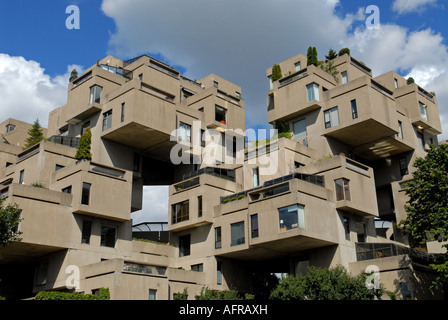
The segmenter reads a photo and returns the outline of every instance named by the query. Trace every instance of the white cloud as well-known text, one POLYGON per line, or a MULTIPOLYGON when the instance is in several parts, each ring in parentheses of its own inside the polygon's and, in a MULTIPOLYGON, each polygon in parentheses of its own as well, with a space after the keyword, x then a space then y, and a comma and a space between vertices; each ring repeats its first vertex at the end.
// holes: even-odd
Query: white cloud
POLYGON ((145 186, 143 190, 143 203, 142 210, 134 212, 131 216, 133 220, 134 225, 138 223, 145 222, 164 222, 168 221, 168 217, 169 209, 168 211, 169 199, 169 186, 145 186))
POLYGON ((80 73, 83 69, 79 66, 67 66, 67 74, 56 76, 53 78, 46 74, 44 69, 36 61, 28 61, 22 57, 10 56, 6 54, 0 53, 0 94, 1 98, 0 119, 14 118, 31 123, 38 118, 42 126, 46 127, 48 122, 48 116, 50 111, 65 104, 67 96, 68 81, 72 68, 77 68, 80 73))
POLYGON ((426 5, 431 5, 435 4, 438 0, 395 0, 392 5, 392 9, 400 14, 403 14, 412 12, 416 12, 424 10, 426 5))

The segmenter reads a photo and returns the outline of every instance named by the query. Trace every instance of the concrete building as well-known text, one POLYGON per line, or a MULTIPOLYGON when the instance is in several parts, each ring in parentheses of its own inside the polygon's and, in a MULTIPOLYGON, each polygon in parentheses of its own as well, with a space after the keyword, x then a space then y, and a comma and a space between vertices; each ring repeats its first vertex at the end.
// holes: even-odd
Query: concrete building
POLYGON ((21 207, 22 241, 0 249, 1 295, 13 298, 28 298, 42 290, 73 290, 70 281, 80 279, 76 291, 91 293, 102 287, 110 288, 112 299, 168 299, 187 288, 191 300, 205 286, 219 291, 233 288, 247 292, 255 292, 254 281, 258 276, 275 273, 303 274, 311 266, 327 267, 343 265, 353 273, 364 272, 369 265, 377 265, 383 283, 401 299, 440 298, 442 293, 420 290, 435 277, 427 266, 433 255, 408 248, 406 238, 390 224, 404 217, 402 182, 411 178, 413 159, 424 154, 425 143, 437 143, 441 128, 435 97, 416 84, 407 85, 406 80, 392 71, 373 79, 370 69, 348 55, 336 58, 334 64, 339 72, 335 77, 317 66, 306 66, 306 56, 299 55, 280 63, 284 77, 271 83, 267 101, 269 123, 290 133, 292 139, 283 138, 259 141, 253 146, 242 143, 246 135, 244 101, 240 87, 214 74, 192 82, 164 63, 145 55, 125 62, 108 55, 69 85, 67 104, 50 112, 46 140, 24 151, 6 138, 11 119, 1 125, 7 132, 0 146, 0 194, 21 207), (169 244, 160 244, 134 240, 139 234, 132 226, 131 213, 142 209, 143 185, 170 185, 168 222, 169 244), (75 156, 79 138, 89 126, 92 133, 92 161, 77 161, 75 156))

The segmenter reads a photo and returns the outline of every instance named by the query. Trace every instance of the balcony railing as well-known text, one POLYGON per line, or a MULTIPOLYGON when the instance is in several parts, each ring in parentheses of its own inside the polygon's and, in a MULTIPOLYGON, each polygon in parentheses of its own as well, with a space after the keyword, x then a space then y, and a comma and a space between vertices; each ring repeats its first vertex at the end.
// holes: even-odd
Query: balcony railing
POLYGON ((208 174, 221 178, 235 182, 235 171, 233 170, 220 168, 212 167, 206 167, 199 170, 188 173, 183 175, 183 180, 185 180, 202 175, 203 174, 208 174))
POLYGON ((433 254, 422 251, 409 248, 390 243, 356 243, 357 261, 362 261, 401 255, 409 255, 412 260, 415 260, 427 262, 432 262, 437 261, 438 257, 443 256, 440 254, 433 254))
POLYGON ((50 141, 57 144, 65 145, 70 147, 77 148, 79 144, 80 138, 67 136, 53 136, 49 138, 49 142, 50 141))
POLYGON ((284 78, 279 80, 279 86, 284 86, 292 82, 302 78, 308 76, 308 73, 306 68, 301 70, 300 70, 293 74, 289 75, 288 76, 284 78))
POLYGON ((107 65, 101 64, 100 67, 105 70, 110 72, 121 76, 126 78, 131 79, 133 78, 133 72, 129 70, 124 69, 119 67, 114 67, 107 65))

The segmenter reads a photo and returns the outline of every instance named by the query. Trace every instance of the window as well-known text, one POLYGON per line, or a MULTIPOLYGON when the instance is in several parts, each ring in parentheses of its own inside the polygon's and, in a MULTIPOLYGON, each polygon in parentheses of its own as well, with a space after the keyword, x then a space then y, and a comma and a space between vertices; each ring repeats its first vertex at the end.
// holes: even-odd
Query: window
POLYGON ((279 213, 279 221, 280 231, 285 231, 298 228, 305 229, 304 210, 304 206, 302 205, 296 204, 278 209, 279 213))
POLYGON ((245 242, 244 222, 242 221, 237 223, 231 224, 231 246, 234 246, 244 244, 245 242))
POLYGON ((257 167, 255 168, 253 168, 253 186, 255 187, 259 186, 259 168, 257 167))
POLYGON ((307 85, 307 102, 308 102, 315 101, 313 100, 319 101, 319 85, 315 83, 310 83, 312 84, 307 85))
POLYGON ((203 205, 202 196, 198 196, 198 217, 202 217, 203 211, 203 205))
POLYGON ((102 87, 95 85, 90 88, 90 96, 89 103, 101 103, 101 101, 102 87))
POLYGON ((19 176, 19 184, 24 184, 24 170, 21 170, 19 176))
POLYGON ((217 261, 217 284, 220 285, 222 284, 222 263, 221 261, 217 261))
POLYGON ((325 128, 329 128, 340 125, 339 124, 339 120, 338 107, 334 107, 334 108, 324 111, 324 114, 325 128))
POLYGON ((358 118, 357 105, 356 100, 351 100, 351 104, 352 116, 353 119, 357 119, 358 118))
POLYGON ((397 136, 402 139, 403 139, 404 135, 403 137, 403 131, 402 122, 400 121, 398 121, 398 130, 399 128, 397 136))
POLYGON ((103 125, 102 130, 104 131, 110 128, 111 128, 112 120, 112 110, 106 111, 108 112, 103 113, 103 125))
POLYGON ((342 79, 342 84, 346 84, 348 81, 347 71, 345 71, 341 73, 342 79))
POLYGON ((336 194, 336 200, 338 201, 347 200, 351 200, 350 193, 349 184, 349 180, 347 179, 341 178, 343 179, 339 179, 335 180, 336 194))
POLYGON ((394 83, 395 89, 398 89, 398 81, 395 77, 394 79, 394 83))
POLYGON ((301 64, 302 63, 298 62, 296 63, 295 64, 295 70, 296 72, 301 70, 301 64))
POLYGON ((8 133, 14 130, 15 130, 15 125, 9 124, 7 125, 6 126, 6 133, 8 133))
POLYGON ((408 174, 409 173, 408 168, 407 159, 405 158, 400 158, 399 161, 400 170, 400 174, 403 176, 408 174))
POLYGON ((36 268, 35 281, 35 285, 37 286, 44 285, 46 284, 47 276, 48 264, 48 260, 44 260, 39 262, 36 268))
POLYGON ((251 216, 251 238, 255 238, 259 236, 258 221, 258 214, 254 214, 252 215, 251 216))
POLYGON ((55 171, 57 171, 65 167, 62 165, 56 164, 55 167, 55 171))
POLYGON ((172 224, 173 224, 184 221, 189 220, 189 199, 185 201, 177 204, 172 205, 172 224))
POLYGON ((215 119, 216 121, 221 123, 226 124, 226 114, 227 110, 226 109, 216 105, 215 108, 215 119))
POLYGON ((358 242, 366 242, 366 225, 364 223, 358 222, 357 225, 357 234, 358 242))
POLYGON ((216 227, 215 230, 215 249, 220 249, 222 246, 221 231, 221 227, 216 227))
POLYGON ((191 142, 191 126, 182 122, 180 122, 179 125, 179 138, 184 141, 191 142))
POLYGON ((81 128, 81 136, 84 134, 88 127, 90 127, 90 121, 88 121, 84 123, 81 128))
POLYGON ((72 186, 69 186, 61 190, 63 193, 71 194, 72 192, 72 186))
POLYGON ((213 84, 215 88, 218 88, 218 82, 214 81, 213 84))
POLYGON ((81 243, 86 244, 90 244, 90 240, 91 232, 92 222, 87 220, 83 220, 82 223, 82 236, 81 243))
POLYGON ((89 205, 90 199, 90 193, 91 185, 92 184, 83 182, 82 190, 81 203, 81 204, 85 205, 89 205))
POLYGON ((272 90, 273 89, 273 85, 272 76, 270 76, 268 77, 269 81, 269 89, 272 90))
POLYGON ((203 272, 203 265, 202 263, 200 264, 192 265, 191 268, 192 271, 199 272, 203 272))
POLYGON ((103 225, 101 227, 101 246, 109 247, 114 248, 115 246, 117 235, 117 227, 113 226, 103 225))
POLYGON ((297 169, 304 166, 305 165, 299 162, 295 161, 294 160, 294 165, 295 169, 297 169))
POLYGON ((157 290, 153 289, 149 289, 149 294, 148 299, 151 300, 158 300, 156 299, 157 297, 157 290))
POLYGON ((343 224, 345 232, 346 240, 350 240, 350 224, 349 220, 350 221, 348 217, 343 217, 343 224))
POLYGON ((419 132, 417 132, 417 138, 419 147, 423 149, 425 148, 425 145, 423 133, 419 132))
POLYGON ((125 105, 124 101, 121 105, 121 122, 124 122, 125 118, 125 105))
POLYGON ((425 120, 428 121, 427 108, 427 106, 420 102, 419 103, 420 113, 420 117, 425 120))
POLYGON ((205 147, 206 145, 206 137, 205 130, 201 129, 201 147, 205 147))
POLYGON ((139 76, 138 77, 140 82, 144 81, 143 80, 143 74, 139 74, 139 76))
POLYGON ((179 257, 182 257, 190 255, 191 243, 191 237, 189 233, 188 235, 180 236, 179 239, 179 257))
POLYGON ((139 172, 140 170, 140 154, 135 152, 134 151, 133 164, 133 171, 135 172, 139 172))
POLYGON ((294 139, 297 140, 298 140, 303 137, 307 136, 306 121, 306 119, 302 119, 293 123, 293 127, 294 139))

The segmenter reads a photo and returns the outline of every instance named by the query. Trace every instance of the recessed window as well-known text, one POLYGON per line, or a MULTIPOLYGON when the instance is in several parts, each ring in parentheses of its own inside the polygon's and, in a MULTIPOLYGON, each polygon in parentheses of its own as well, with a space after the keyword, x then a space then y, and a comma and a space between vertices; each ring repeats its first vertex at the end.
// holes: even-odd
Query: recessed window
POLYGON ((425 120, 428 121, 427 106, 424 104, 420 102, 419 103, 420 113, 420 117, 425 120))
POLYGON ((260 182, 259 177, 259 168, 257 167, 255 168, 253 168, 253 187, 255 187, 259 186, 260 182))
POLYGON ((157 300, 157 290, 153 289, 149 289, 149 293, 148 300, 157 300))
POLYGON ((173 205, 172 206, 172 224, 178 223, 184 221, 189 220, 189 200, 173 205))
POLYGON ((90 194, 91 184, 89 183, 85 183, 84 181, 82 188, 81 204, 84 205, 89 205, 90 201, 90 194))
POLYGON ((90 125, 90 121, 88 121, 84 123, 81 128, 81 136, 82 136, 90 125))
POLYGON ((356 100, 351 100, 351 105, 352 117, 353 119, 357 119, 358 118, 357 105, 356 100))
POLYGON ((199 272, 203 272, 203 265, 202 263, 200 264, 192 265, 191 268, 192 271, 199 272))
POLYGON ((295 64, 295 70, 296 72, 301 70, 301 65, 300 61, 296 63, 295 64))
POLYGON ((350 222, 349 218, 344 216, 342 219, 343 219, 343 224, 345 232, 346 240, 350 240, 350 222))
POLYGON ((244 244, 245 242, 244 222, 242 221, 237 223, 231 224, 231 246, 234 246, 244 244))
POLYGON ((15 130, 15 125, 9 124, 7 125, 6 126, 6 133, 8 133, 15 130))
POLYGON ((315 100, 317 101, 321 100, 319 98, 319 85, 315 83, 312 83, 306 86, 307 90, 307 102, 310 102, 315 100))
POLYGON ((329 128, 334 127, 339 125, 339 118, 338 107, 334 107, 334 108, 324 111, 324 114, 325 128, 329 128))
POLYGON ((419 132, 417 132, 417 138, 419 147, 423 149, 425 148, 425 144, 424 137, 423 133, 419 132))
POLYGON ((294 205, 289 206, 278 209, 279 215, 279 223, 280 231, 285 231, 299 228, 301 229, 305 229, 304 209, 303 205, 294 204, 294 205))
POLYGON ((125 118, 125 105, 124 101, 121 105, 121 122, 124 122, 125 118))
POLYGON ((214 81, 213 84, 215 88, 218 88, 218 82, 214 81))
POLYGON ((108 112, 103 113, 103 125, 102 130, 104 131, 110 128, 111 128, 112 122, 112 110, 106 111, 108 112))
POLYGON ((202 196, 198 196, 198 217, 202 217, 203 211, 203 203, 202 196))
POLYGON ((219 122, 223 124, 226 124, 226 114, 227 110, 226 109, 216 105, 215 108, 215 119, 218 123, 219 122))
POLYGON ((395 89, 398 89, 398 81, 395 77, 394 79, 394 83, 395 89))
POLYGON ((61 191, 64 193, 71 194, 72 192, 72 186, 68 186, 68 187, 62 189, 61 191))
POLYGON ((216 227, 215 230, 215 249, 220 249, 222 246, 221 231, 221 227, 216 227))
POLYGON ((62 165, 56 164, 55 167, 55 171, 57 171, 65 167, 62 165))
POLYGON ((345 71, 341 73, 342 79, 342 84, 346 84, 348 81, 347 71, 345 71))
POLYGON ((293 123, 293 127, 294 139, 297 140, 306 136, 307 136, 307 130, 306 123, 306 119, 302 119, 293 123))
POLYGON ((399 128, 397 136, 402 139, 403 139, 404 135, 403 137, 403 131, 402 122, 400 121, 398 121, 398 130, 399 128))
POLYGON ((24 170, 21 170, 19 176, 19 184, 23 184, 24 182, 24 170))
POLYGON ((409 173, 408 169, 408 165, 407 160, 406 158, 400 158, 399 160, 400 174, 403 176, 408 174, 409 173))
POLYGON ((191 245, 191 237, 189 233, 188 235, 180 236, 179 239, 179 257, 182 257, 190 255, 191 245))
POLYGON ((102 87, 95 85, 90 88, 90 94, 89 103, 101 103, 101 101, 102 87))
POLYGON ((109 247, 114 248, 116 243, 117 237, 117 227, 113 226, 106 225, 102 225, 101 228, 101 246, 109 247))
POLYGON ((206 145, 206 135, 205 130, 201 129, 200 133, 201 135, 201 147, 205 147, 206 145))
POLYGON ((90 244, 92 222, 87 220, 83 220, 82 223, 82 236, 81 243, 86 244, 90 244))
POLYGON ((252 215, 251 216, 251 238, 257 238, 259 236, 258 221, 258 214, 254 214, 252 215))
POLYGON ((191 142, 191 125, 186 124, 182 122, 180 122, 179 125, 179 138, 184 141, 191 142))
POLYGON ((222 284, 222 278, 223 270, 223 266, 221 261, 217 261, 217 284, 220 285, 222 284))
POLYGON ((343 179, 339 179, 335 180, 336 196, 336 200, 339 201, 347 200, 351 200, 349 184, 349 180, 347 179, 341 178, 343 179))

